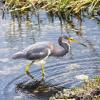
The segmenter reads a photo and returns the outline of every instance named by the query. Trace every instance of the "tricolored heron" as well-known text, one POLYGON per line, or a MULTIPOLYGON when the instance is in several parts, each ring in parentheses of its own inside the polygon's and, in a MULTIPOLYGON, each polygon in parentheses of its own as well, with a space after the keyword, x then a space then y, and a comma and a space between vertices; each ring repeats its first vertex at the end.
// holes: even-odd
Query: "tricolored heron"
POLYGON ((26 66, 26 74, 32 78, 34 77, 30 74, 29 70, 30 66, 34 63, 35 64, 41 64, 42 70, 42 80, 44 80, 45 73, 44 70, 44 65, 46 61, 46 59, 50 56, 60 57, 66 55, 66 53, 68 53, 70 49, 71 42, 74 42, 85 46, 85 45, 72 38, 65 36, 61 36, 60 38, 59 36, 58 42, 61 47, 62 48, 57 48, 53 43, 49 42, 39 42, 35 44, 33 44, 29 46, 22 51, 15 53, 12 57, 13 59, 17 59, 24 58, 28 60, 31 60, 32 62, 26 66))

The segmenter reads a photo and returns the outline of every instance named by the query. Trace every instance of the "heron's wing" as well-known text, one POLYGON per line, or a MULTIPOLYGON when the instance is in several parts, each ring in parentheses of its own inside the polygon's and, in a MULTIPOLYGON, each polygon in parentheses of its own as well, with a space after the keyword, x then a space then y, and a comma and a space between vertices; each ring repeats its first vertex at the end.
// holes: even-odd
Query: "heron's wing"
POLYGON ((27 52, 37 49, 35 50, 40 49, 41 50, 43 48, 47 48, 50 43, 51 42, 46 41, 44 42, 38 42, 29 46, 23 50, 24 53, 28 53, 27 52))
POLYGON ((37 48, 27 51, 27 55, 26 53, 27 59, 32 60, 40 60, 46 57, 47 56, 49 56, 49 48, 43 48, 45 47, 38 48, 37 46, 37 48))

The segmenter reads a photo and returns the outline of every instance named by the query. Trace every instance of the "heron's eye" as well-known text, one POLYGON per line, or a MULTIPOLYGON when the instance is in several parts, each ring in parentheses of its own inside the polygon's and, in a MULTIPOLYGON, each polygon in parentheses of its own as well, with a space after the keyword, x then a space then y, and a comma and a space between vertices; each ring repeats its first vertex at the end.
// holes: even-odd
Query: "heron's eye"
POLYGON ((70 38, 70 40, 75 40, 72 38, 70 38))

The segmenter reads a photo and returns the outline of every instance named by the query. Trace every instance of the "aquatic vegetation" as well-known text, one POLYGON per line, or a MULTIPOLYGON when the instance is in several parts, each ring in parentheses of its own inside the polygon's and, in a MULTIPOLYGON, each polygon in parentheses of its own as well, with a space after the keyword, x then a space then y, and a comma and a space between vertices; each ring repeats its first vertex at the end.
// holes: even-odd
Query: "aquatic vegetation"
POLYGON ((58 91, 62 90, 62 88, 58 87, 60 88, 58 88, 51 84, 44 81, 40 81, 35 79, 33 80, 29 81, 31 80, 29 80, 21 82, 17 84, 16 85, 16 92, 20 92, 25 93, 28 95, 29 94, 30 95, 34 95, 32 96, 36 95, 40 95, 43 94, 44 96, 49 95, 49 97, 53 94, 54 94, 58 91))
POLYGON ((21 11, 21 12, 29 10, 30 7, 32 7, 31 3, 29 1, 23 0, 5 0, 4 7, 4 9, 9 10, 7 11, 12 12, 21 11))
POLYGON ((81 87, 77 87, 70 89, 63 89, 63 91, 57 91, 59 92, 54 95, 55 96, 50 97, 50 100, 56 100, 60 99, 67 100, 93 100, 91 99, 95 100, 99 100, 100 98, 100 76, 96 76, 95 78, 91 80, 85 81, 83 86, 81 87))
POLYGON ((5 4, 4 7, 8 9, 9 9, 10 12, 22 11, 21 12, 29 10, 32 8, 32 9, 36 10, 40 8, 40 9, 44 9, 49 13, 51 13, 58 16, 67 19, 65 18, 69 19, 73 16, 82 15, 86 15, 86 13, 89 15, 97 14, 100 15, 99 13, 100 11, 100 1, 98 0, 4 0, 5 4))

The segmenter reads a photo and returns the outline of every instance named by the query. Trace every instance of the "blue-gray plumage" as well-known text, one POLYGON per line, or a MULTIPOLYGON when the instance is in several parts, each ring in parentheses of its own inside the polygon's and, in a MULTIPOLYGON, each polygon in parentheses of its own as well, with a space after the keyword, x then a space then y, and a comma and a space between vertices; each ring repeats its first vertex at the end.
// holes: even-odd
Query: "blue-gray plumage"
POLYGON ((56 57, 60 56, 64 56, 69 50, 69 44, 63 43, 62 42, 61 38, 62 40, 61 36, 58 41, 60 45, 61 46, 63 46, 61 48, 57 48, 53 43, 49 42, 38 42, 35 44, 28 46, 27 48, 20 52, 15 53, 12 58, 14 59, 18 59, 22 58, 30 60, 38 60, 39 59, 40 60, 46 57, 47 56, 58 56, 56 57))
POLYGON ((71 38, 69 38, 66 36, 61 36, 63 37, 59 37, 58 42, 60 46, 60 48, 57 48, 53 43, 49 42, 40 42, 29 46, 22 51, 17 53, 12 56, 13 59, 18 59, 23 58, 28 60, 32 60, 32 62, 31 64, 27 65, 26 69, 26 73, 32 78, 31 74, 29 73, 29 69, 33 62, 35 64, 37 64, 38 63, 42 65, 42 78, 44 81, 44 65, 46 60, 49 56, 53 56, 58 57, 63 56, 67 53, 69 52, 70 46, 70 41, 71 41, 75 42, 80 43, 75 40, 71 38))

